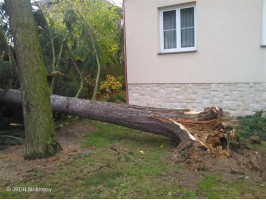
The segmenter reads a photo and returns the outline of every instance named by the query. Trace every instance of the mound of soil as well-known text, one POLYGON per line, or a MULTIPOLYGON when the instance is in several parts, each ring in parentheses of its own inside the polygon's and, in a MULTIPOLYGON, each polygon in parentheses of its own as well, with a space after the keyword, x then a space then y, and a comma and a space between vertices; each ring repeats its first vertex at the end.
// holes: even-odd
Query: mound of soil
POLYGON ((192 142, 189 144, 182 145, 187 148, 180 149, 182 148, 182 146, 172 149, 172 155, 170 159, 177 163, 182 163, 186 165, 190 170, 195 171, 214 171, 219 173, 231 179, 238 178, 242 178, 245 176, 257 181, 262 181, 266 180, 266 154, 251 149, 242 143, 238 149, 230 149, 230 156, 227 158, 214 158, 207 150, 203 149, 196 143, 192 142))

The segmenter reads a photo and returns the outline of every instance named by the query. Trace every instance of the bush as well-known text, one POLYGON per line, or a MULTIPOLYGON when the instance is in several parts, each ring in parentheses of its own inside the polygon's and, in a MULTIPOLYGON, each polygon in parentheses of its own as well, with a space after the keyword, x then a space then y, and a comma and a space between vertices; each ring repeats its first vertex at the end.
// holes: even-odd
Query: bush
POLYGON ((54 92, 55 94, 69 97, 75 97, 76 94, 79 88, 79 85, 80 83, 72 81, 65 80, 63 79, 59 79, 59 77, 57 81, 56 79, 56 86, 54 90, 54 92))
POLYGON ((4 131, 0 130, 0 150, 7 148, 8 146, 15 145, 22 145, 24 142, 24 140, 19 138, 20 137, 15 137, 11 136, 13 135, 12 131, 4 131))
POLYGON ((121 90, 125 91, 126 89, 126 83, 125 76, 120 76, 117 78, 119 82, 120 81, 122 83, 122 87, 121 90))
POLYGON ((124 93, 119 94, 115 95, 107 100, 109 102, 122 103, 126 103, 126 94, 124 93))
POLYGON ((115 77, 110 75, 107 75, 107 77, 106 81, 101 82, 100 85, 99 91, 103 94, 105 94, 105 96, 109 99, 113 98, 115 94, 119 93, 121 91, 122 85, 120 81, 117 81, 115 77))
POLYGON ((261 139, 266 140, 266 118, 262 118, 262 111, 256 113, 252 116, 241 117, 240 120, 243 122, 244 126, 239 128, 238 132, 239 136, 240 136, 247 139, 248 138, 253 135, 257 135, 261 137, 261 139))

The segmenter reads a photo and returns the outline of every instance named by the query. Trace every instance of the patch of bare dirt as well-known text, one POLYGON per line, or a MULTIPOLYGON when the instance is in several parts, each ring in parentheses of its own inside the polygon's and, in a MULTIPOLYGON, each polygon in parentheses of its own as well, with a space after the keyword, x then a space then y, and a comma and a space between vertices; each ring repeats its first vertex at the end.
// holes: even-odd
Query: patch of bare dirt
POLYGON ((250 180, 258 182, 266 180, 266 154, 251 149, 243 145, 237 150, 231 150, 230 157, 226 158, 215 158, 207 151, 203 149, 199 149, 199 145, 192 143, 190 147, 180 151, 179 147, 172 149, 172 156, 169 158, 173 161, 178 163, 182 163, 186 166, 185 173, 183 171, 178 175, 181 180, 183 176, 183 185, 192 189, 194 189, 193 184, 198 181, 194 181, 200 178, 199 173, 204 173, 214 172, 218 173, 228 180, 240 180, 248 177, 250 180))
POLYGON ((21 178, 25 173, 35 170, 41 169, 47 171, 55 171, 58 167, 60 163, 68 160, 74 155, 79 152, 91 151, 88 149, 82 148, 80 144, 80 140, 84 135, 85 133, 89 133, 93 132, 98 129, 94 127, 88 127, 86 122, 81 121, 77 122, 70 123, 66 126, 63 127, 59 130, 57 132, 58 139, 60 144, 61 144, 62 150, 54 156, 45 159, 27 160, 24 159, 24 146, 12 146, 7 149, 0 151, 0 180, 12 180, 21 178))

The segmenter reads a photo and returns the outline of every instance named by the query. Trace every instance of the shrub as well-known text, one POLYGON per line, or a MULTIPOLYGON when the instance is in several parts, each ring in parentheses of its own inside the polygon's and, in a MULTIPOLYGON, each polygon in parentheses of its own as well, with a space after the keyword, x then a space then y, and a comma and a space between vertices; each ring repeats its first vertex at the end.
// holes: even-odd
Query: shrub
POLYGON ((239 136, 243 137, 244 138, 248 138, 253 135, 257 135, 261 137, 264 140, 266 140, 266 118, 261 117, 262 115, 262 111, 256 113, 252 116, 241 117, 240 120, 243 122, 244 126, 239 129, 241 130, 238 130, 239 136))
POLYGON ((76 94, 79 88, 79 83, 75 81, 71 81, 60 78, 57 78, 56 82, 56 86, 54 90, 54 92, 55 94, 69 97, 74 97, 76 94))
POLYGON ((8 148, 8 146, 15 145, 22 145, 24 143, 24 139, 20 139, 19 137, 14 137, 12 131, 6 131, 0 130, 0 150, 2 150, 6 148, 8 148))
POLYGON ((122 87, 122 85, 120 81, 117 81, 115 77, 110 75, 107 75, 106 81, 104 81, 100 83, 100 87, 99 89, 102 94, 106 94, 104 95, 109 99, 111 99, 115 94, 120 92, 122 87))
POLYGON ((126 94, 124 93, 120 93, 122 94, 117 94, 113 96, 106 101, 110 102, 121 103, 126 103, 126 94))
POLYGON ((121 90, 125 91, 126 89, 126 83, 125 76, 120 76, 117 78, 119 82, 120 81, 122 83, 122 87, 121 90))

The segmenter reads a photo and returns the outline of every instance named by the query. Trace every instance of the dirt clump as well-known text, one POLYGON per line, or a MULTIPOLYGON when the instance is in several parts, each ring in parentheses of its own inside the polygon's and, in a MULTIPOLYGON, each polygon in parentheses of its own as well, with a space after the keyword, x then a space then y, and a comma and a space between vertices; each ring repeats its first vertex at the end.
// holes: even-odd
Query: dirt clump
MULTIPOLYGON (((235 125, 242 126, 238 118, 222 118, 223 110, 216 107, 205 108, 204 112, 198 114, 197 119, 193 119, 179 120, 178 122, 184 125, 189 132, 198 139, 201 143, 195 141, 181 142, 177 147, 172 149, 172 155, 170 159, 177 163, 182 163, 186 165, 186 167, 193 171, 212 172, 214 171, 223 175, 230 179, 235 179, 242 178, 245 176, 250 177, 254 180, 266 180, 266 153, 256 151, 248 147, 245 143, 245 141, 240 139, 236 132, 236 130, 231 127, 235 125), (201 121, 206 120, 208 121, 201 121)), ((254 136, 248 141, 258 144, 262 141, 259 137, 254 136)))
POLYGON ((180 150, 180 147, 174 148, 172 150, 172 155, 170 159, 178 163, 182 163, 186 165, 190 170, 195 171, 205 171, 211 172, 215 171, 230 179, 239 179, 247 176, 254 180, 258 181, 262 181, 266 180, 266 154, 264 153, 258 152, 251 149, 245 145, 241 144, 239 149, 230 150, 230 156, 226 158, 215 158, 205 149, 200 149, 200 147, 197 143, 191 142, 190 147, 186 148, 180 150))
POLYGON ((259 136, 255 135, 254 135, 249 138, 249 142, 252 144, 261 144, 261 138, 259 136))

